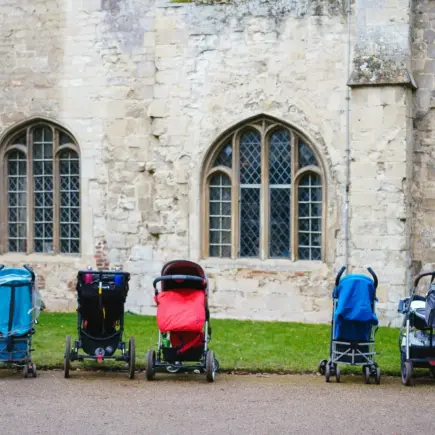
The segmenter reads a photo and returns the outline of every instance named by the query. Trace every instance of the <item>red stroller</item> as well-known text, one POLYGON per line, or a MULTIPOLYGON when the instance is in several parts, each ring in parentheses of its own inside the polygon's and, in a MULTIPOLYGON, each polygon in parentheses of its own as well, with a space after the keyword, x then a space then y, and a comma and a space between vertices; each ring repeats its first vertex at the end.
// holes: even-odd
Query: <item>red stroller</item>
POLYGON ((154 380, 157 368, 165 369, 170 373, 186 372, 205 373, 208 381, 213 383, 218 367, 218 362, 214 357, 214 352, 208 349, 208 343, 211 338, 210 318, 207 300, 208 296, 208 280, 204 271, 198 264, 183 260, 177 260, 165 264, 159 277, 154 280, 155 298, 157 306, 157 324, 159 331, 158 350, 150 349, 147 354, 146 369, 146 380, 154 380), (156 287, 161 282, 160 292, 156 287))

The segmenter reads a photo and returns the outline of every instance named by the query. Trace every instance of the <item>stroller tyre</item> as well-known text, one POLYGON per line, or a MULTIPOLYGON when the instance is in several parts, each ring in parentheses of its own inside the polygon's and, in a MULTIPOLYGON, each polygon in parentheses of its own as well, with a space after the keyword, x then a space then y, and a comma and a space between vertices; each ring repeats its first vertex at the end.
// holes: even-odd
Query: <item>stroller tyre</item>
POLYGON ((340 369, 338 365, 336 365, 335 368, 335 372, 336 382, 339 383, 340 383, 340 369))
POLYGON ((381 371, 380 367, 377 366, 376 368, 375 381, 377 385, 379 385, 381 381, 381 371))
POLYGON ((155 366, 154 368, 155 360, 155 351, 151 349, 147 351, 146 366, 146 378, 149 382, 155 379, 155 366))
POLYGON ((134 379, 135 375, 136 364, 135 345, 135 339, 132 337, 130 337, 129 342, 128 356, 129 358, 128 363, 129 373, 129 377, 130 379, 134 379))
POLYGON ((64 376, 65 378, 69 378, 70 365, 71 349, 71 337, 67 335, 66 340, 65 348, 64 361, 64 376))
POLYGON ((215 360, 213 351, 209 350, 208 352, 207 350, 206 361, 206 378, 208 382, 214 382, 216 377, 216 373, 215 360))
POLYGON ((327 360, 321 360, 318 365, 318 371, 323 377, 325 374, 325 369, 327 362, 327 360))
POLYGON ((25 364, 23 368, 23 377, 26 378, 27 378, 29 373, 28 370, 28 364, 25 364))
POLYGON ((413 367, 412 363, 407 361, 402 366, 402 383, 406 386, 413 386, 414 384, 413 371, 413 367))
POLYGON ((32 370, 32 375, 35 379, 37 376, 37 371, 36 364, 32 363, 31 372, 32 370))
POLYGON ((368 366, 364 366, 363 369, 363 376, 365 383, 366 384, 370 384, 370 367, 368 366))
POLYGON ((325 380, 328 384, 330 382, 331 372, 331 367, 330 363, 326 363, 325 368, 325 380))

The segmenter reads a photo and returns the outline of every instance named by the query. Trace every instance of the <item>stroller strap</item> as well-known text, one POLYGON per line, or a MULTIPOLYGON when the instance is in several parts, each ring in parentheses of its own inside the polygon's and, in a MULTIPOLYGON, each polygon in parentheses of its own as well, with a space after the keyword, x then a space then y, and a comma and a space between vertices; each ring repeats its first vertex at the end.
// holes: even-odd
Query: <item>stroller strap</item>
POLYGON ((201 342, 203 337, 202 333, 198 333, 195 338, 186 344, 185 344, 179 349, 177 351, 178 354, 181 354, 185 352, 191 348, 195 346, 201 342))

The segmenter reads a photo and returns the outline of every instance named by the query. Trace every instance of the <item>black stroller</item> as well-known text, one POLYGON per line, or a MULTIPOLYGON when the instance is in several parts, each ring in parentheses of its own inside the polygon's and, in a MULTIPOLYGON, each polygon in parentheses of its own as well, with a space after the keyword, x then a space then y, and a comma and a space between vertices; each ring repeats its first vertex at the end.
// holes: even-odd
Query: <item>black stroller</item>
POLYGON ((128 350, 126 350, 126 343, 121 340, 124 330, 124 306, 129 289, 128 284, 130 277, 130 273, 118 271, 94 271, 90 269, 85 271, 79 271, 77 276, 78 322, 78 339, 71 348, 71 337, 67 335, 64 359, 64 377, 69 378, 70 361, 94 360, 101 364, 106 358, 118 361, 124 361, 128 363, 129 377, 133 380, 135 373, 135 341, 132 336, 129 340, 128 350), (122 354, 118 356, 114 355, 118 348, 122 354), (79 353, 79 349, 83 349, 85 355, 79 353))
POLYGON ((404 314, 403 324, 399 336, 399 346, 401 358, 401 365, 402 383, 407 386, 414 386, 414 368, 428 368, 431 376, 435 378, 435 349, 433 333, 435 322, 435 285, 433 282, 435 278, 435 271, 432 272, 422 273, 415 278, 414 285, 411 295, 400 300, 398 310, 399 313, 404 314), (420 279, 427 276, 431 277, 428 293, 425 296, 417 294, 417 290, 420 279))

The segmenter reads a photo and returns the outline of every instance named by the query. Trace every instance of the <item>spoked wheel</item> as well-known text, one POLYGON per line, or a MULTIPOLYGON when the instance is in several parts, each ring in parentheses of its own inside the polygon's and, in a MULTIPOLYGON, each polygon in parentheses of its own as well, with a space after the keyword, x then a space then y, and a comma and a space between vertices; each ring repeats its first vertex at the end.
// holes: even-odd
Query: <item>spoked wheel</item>
POLYGON ((155 366, 154 368, 155 362, 155 351, 151 349, 147 351, 146 364, 146 378, 149 382, 155 379, 155 366))
POLYGON ((406 386, 413 386, 414 384, 413 371, 413 366, 411 362, 405 362, 402 366, 402 383, 406 386))
POLYGON ((330 382, 331 372, 331 364, 327 362, 325 366, 325 380, 328 384, 330 382))
POLYGON ((375 381, 377 385, 379 385, 381 381, 381 371, 380 367, 376 366, 375 381))
POLYGON ((64 376, 65 378, 69 378, 70 365, 71 349, 71 337, 67 335, 66 340, 64 358, 64 376))
POLYGON ((216 377, 216 373, 215 360, 213 351, 209 350, 208 352, 207 350, 206 361, 206 378, 208 382, 214 382, 216 377))
POLYGON ((336 365, 335 368, 335 372, 336 382, 339 383, 340 383, 340 369, 338 365, 336 365))
POLYGON ((318 365, 318 371, 323 377, 325 374, 325 369, 327 362, 327 360, 321 360, 318 365))
POLYGON ((129 355, 128 367, 129 377, 130 379, 134 379, 135 375, 136 364, 135 345, 135 340, 132 336, 129 340, 128 357, 129 355))
POLYGON ((370 384, 370 367, 368 366, 364 366, 362 370, 363 370, 363 375, 364 381, 366 384, 370 384))

